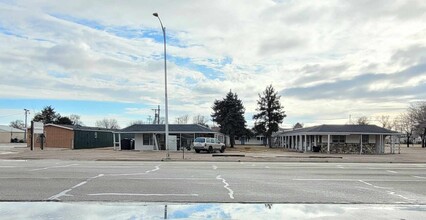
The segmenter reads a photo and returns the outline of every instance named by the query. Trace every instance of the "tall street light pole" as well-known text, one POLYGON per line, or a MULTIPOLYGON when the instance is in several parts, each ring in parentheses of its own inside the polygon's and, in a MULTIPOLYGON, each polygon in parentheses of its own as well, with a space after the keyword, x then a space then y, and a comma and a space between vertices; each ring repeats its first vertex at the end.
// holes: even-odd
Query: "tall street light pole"
POLYGON ((24 141, 26 144, 27 138, 27 115, 29 112, 29 110, 28 109, 24 109, 25 115, 25 124, 24 137, 24 141))
POLYGON ((168 105, 167 86, 167 69, 166 43, 166 34, 165 29, 159 16, 158 13, 153 13, 153 16, 157 17, 160 23, 162 29, 164 42, 164 62, 165 82, 165 147, 167 151, 167 158, 170 158, 170 156, 168 144, 169 129, 168 126, 168 105))

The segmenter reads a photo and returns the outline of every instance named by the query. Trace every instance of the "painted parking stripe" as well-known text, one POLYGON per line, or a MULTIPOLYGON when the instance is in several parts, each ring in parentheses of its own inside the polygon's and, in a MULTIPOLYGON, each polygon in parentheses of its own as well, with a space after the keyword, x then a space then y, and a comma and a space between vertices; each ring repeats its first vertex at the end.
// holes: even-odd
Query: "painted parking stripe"
POLYGON ((166 196, 187 196, 196 197, 199 195, 197 194, 149 194, 131 193, 94 193, 92 194, 88 194, 86 195, 93 196, 161 196, 159 197, 166 196))

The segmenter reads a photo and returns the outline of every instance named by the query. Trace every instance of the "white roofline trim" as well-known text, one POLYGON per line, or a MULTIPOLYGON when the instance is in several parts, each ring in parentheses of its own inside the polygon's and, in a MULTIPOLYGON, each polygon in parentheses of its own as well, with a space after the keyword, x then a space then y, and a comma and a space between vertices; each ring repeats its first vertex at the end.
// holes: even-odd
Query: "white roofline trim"
MULTIPOLYGON (((166 132, 164 131, 144 131, 146 132, 140 131, 120 131, 118 132, 113 132, 113 133, 136 134, 142 134, 146 133, 151 134, 162 134, 166 132)), ((221 132, 199 132, 189 131, 182 132, 176 131, 169 131, 169 134, 174 133, 188 134, 197 133, 195 134, 202 133, 209 133, 214 134, 219 133, 221 132)))
POLYGON ((279 136, 284 136, 301 135, 351 135, 356 134, 361 135, 402 135, 402 133, 379 133, 361 132, 296 132, 289 134, 283 133, 276 135, 279 136))
POLYGON ((69 130, 72 130, 73 132, 74 129, 67 127, 55 124, 50 123, 48 124, 43 125, 46 127, 47 126, 52 126, 61 128, 69 130))

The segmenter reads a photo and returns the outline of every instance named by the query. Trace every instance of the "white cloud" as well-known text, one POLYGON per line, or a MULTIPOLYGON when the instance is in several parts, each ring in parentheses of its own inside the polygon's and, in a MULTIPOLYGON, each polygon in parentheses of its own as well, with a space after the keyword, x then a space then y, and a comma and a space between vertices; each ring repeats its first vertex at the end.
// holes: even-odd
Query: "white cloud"
MULTIPOLYGON (((171 115, 194 114, 210 115, 213 101, 221 98, 231 89, 243 100, 248 116, 255 112, 257 95, 270 83, 279 91, 291 88, 303 88, 338 82, 367 74, 396 74, 416 65, 424 65, 426 61, 424 54, 426 43, 425 15, 426 4, 422 1, 323 1, 253 1, 249 4, 245 1, 161 1, 128 1, 119 5, 106 3, 102 1, 82 1, 60 2, 39 0, 41 1, 17 1, 13 3, 0 3, 0 49, 1 87, 0 98, 34 98, 131 102, 153 105, 162 104, 164 97, 164 78, 162 58, 162 40, 158 22, 151 12, 159 12, 169 36, 173 38, 168 47, 169 60, 168 65, 169 92, 171 115), (138 37, 126 36, 131 29, 138 37)), ((327 98, 316 101, 302 100, 282 94, 282 98, 288 114, 287 123, 303 120, 314 120, 319 123, 327 123, 328 114, 343 118, 352 112, 363 114, 375 114, 382 111, 381 106, 392 104, 396 109, 389 112, 401 111, 401 106, 406 106, 409 100, 393 102, 386 98, 374 97, 374 102, 368 97, 359 97, 346 101, 334 100, 333 92, 325 91, 327 98)), ((413 85, 420 86, 426 83, 420 73, 406 81, 385 81, 378 83, 367 82, 371 91, 378 91, 390 86, 404 89, 413 85)), ((403 95, 412 99, 418 99, 414 93, 403 95)))

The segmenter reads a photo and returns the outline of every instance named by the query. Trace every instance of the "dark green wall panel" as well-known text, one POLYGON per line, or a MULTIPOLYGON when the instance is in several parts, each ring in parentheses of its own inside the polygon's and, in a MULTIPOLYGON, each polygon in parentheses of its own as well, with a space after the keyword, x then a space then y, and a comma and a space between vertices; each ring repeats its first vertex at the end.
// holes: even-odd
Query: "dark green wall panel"
POLYGON ((113 145, 113 135, 111 132, 97 131, 85 131, 75 130, 74 133, 74 149, 86 149, 104 147, 112 147, 113 145))

